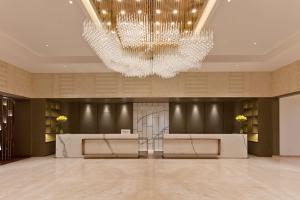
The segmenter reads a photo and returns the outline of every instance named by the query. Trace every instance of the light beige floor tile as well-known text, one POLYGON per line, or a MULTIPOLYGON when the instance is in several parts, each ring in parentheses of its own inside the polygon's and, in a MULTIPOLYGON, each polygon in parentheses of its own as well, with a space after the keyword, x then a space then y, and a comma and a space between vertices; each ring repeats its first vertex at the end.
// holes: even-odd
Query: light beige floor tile
POLYGON ((262 158, 250 157, 250 159, 221 159, 217 160, 211 159, 181 159, 98 159, 88 160, 80 159, 56 159, 52 157, 44 157, 42 158, 32 158, 9 164, 0 167, 0 199, 11 200, 33 200, 37 199, 48 200, 114 200, 200 200, 220 199, 225 200, 300 200, 300 158, 262 158))

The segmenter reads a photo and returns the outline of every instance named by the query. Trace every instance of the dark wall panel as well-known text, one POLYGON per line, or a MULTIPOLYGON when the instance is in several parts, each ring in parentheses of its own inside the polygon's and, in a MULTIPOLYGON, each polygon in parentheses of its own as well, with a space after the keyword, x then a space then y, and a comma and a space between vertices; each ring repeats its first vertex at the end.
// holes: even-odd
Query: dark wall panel
POLYGON ((205 106, 205 132, 208 133, 223 133, 223 103, 206 103, 205 106))
POLYGON ((114 104, 98 104, 98 129, 100 133, 116 133, 116 125, 115 127, 116 121, 116 105, 114 104))
POLYGON ((80 121, 79 114, 79 108, 80 104, 75 102, 63 102, 61 103, 62 107, 61 108, 61 112, 62 114, 67 116, 68 118, 67 122, 63 124, 64 132, 67 133, 79 133, 79 119, 80 121))
POLYGON ((31 128, 32 148, 32 156, 44 156, 53 154, 55 151, 55 142, 50 142, 46 143, 45 140, 45 117, 46 99, 32 99, 31 102, 31 128))
POLYGON ((66 130, 68 129, 70 133, 120 133, 120 129, 133 129, 133 108, 132 103, 117 104, 115 103, 86 103, 71 102, 64 104, 64 112, 68 117, 67 125, 66 130))
POLYGON ((69 103, 68 122, 69 125, 68 126, 70 132, 73 133, 79 133, 80 131, 80 104, 78 103, 69 103))
POLYGON ((133 107, 132 103, 126 103, 122 104, 116 104, 116 115, 117 121, 116 125, 117 129, 116 128, 116 133, 120 133, 121 131, 121 129, 130 129, 132 134, 133 128, 133 107))
POLYGON ((233 122, 234 126, 233 129, 233 133, 239 133, 241 128, 241 124, 235 120, 235 117, 238 115, 240 115, 244 113, 242 104, 241 102, 237 102, 235 103, 234 104, 234 115, 233 122))
POLYGON ((272 106, 272 110, 273 118, 272 116, 273 122, 273 155, 279 155, 280 152, 279 147, 280 146, 279 143, 279 100, 278 98, 274 98, 273 101, 272 106))
POLYGON ((70 104, 66 102, 61 102, 61 113, 62 115, 66 115, 68 118, 67 122, 63 123, 63 129, 64 133, 70 133, 70 125, 69 121, 71 120, 70 118, 74 115, 70 115, 70 104))
POLYGON ((15 124, 14 145, 15 147, 14 152, 15 156, 31 156, 31 107, 30 100, 17 100, 15 104, 15 124))
POLYGON ((186 106, 185 104, 175 103, 170 103, 169 106, 169 125, 170 133, 186 133, 186 106))
POLYGON ((43 156, 47 155, 45 144, 45 135, 44 131, 42 132, 45 128, 45 100, 43 99, 33 99, 35 100, 31 100, 31 117, 32 115, 31 125, 32 143, 32 156, 43 156))
POLYGON ((272 156, 273 150, 273 123, 272 125, 273 119, 273 114, 272 110, 273 106, 273 99, 271 98, 262 98, 258 100, 258 113, 259 111, 258 119, 259 123, 258 127, 259 131, 259 148, 260 154, 257 156, 272 156))
POLYGON ((235 122, 235 116, 242 113, 241 108, 241 103, 235 102, 223 101, 225 102, 214 102, 184 103, 170 103, 169 111, 170 113, 170 133, 226 133, 230 134, 232 133, 239 132, 239 124, 235 122))
POLYGON ((204 114, 205 116, 204 108, 204 104, 200 103, 189 103, 191 104, 186 104, 186 131, 189 133, 203 133, 204 131, 204 114))
POLYGON ((83 133, 96 133, 98 132, 97 117, 97 104, 88 103, 84 103, 80 105, 80 132, 83 133))
POLYGON ((258 142, 256 142, 248 141, 248 152, 257 156, 269 157, 270 156, 275 155, 278 153, 279 149, 278 150, 279 144, 277 143, 278 137, 278 133, 279 125, 278 127, 279 121, 278 123, 279 117, 279 105, 276 99, 270 98, 260 98, 257 100, 258 106, 258 142))
POLYGON ((234 118, 235 112, 235 107, 234 103, 230 102, 224 102, 223 105, 224 106, 223 111, 223 120, 224 128, 223 132, 229 134, 233 133, 235 122, 234 118))

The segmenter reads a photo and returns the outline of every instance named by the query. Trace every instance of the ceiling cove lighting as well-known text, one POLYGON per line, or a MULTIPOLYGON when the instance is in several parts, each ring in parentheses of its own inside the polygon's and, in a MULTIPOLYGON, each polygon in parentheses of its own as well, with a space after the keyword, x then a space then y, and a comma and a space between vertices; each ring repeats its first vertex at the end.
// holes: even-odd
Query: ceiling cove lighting
POLYGON ((116 3, 110 3, 110 1, 88 0, 82 0, 83 4, 90 15, 91 19, 84 22, 83 37, 108 68, 121 73, 126 76, 132 77, 143 77, 151 75, 157 75, 164 78, 168 78, 176 76, 179 72, 188 70, 192 68, 199 68, 204 59, 213 47, 213 32, 203 30, 205 23, 216 3, 216 0, 197 0, 173 1, 170 5, 169 1, 138 0, 119 1, 116 3))

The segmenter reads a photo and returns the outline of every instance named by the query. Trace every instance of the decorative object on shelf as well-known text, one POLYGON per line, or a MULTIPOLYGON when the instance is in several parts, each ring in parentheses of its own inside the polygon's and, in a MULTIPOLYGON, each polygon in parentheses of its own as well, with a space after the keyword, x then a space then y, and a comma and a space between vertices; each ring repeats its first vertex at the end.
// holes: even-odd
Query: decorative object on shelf
POLYGON ((132 0, 116 2, 114 1, 82 0, 91 17, 92 21, 84 21, 83 37, 107 67, 126 76, 132 77, 143 77, 151 75, 157 75, 166 78, 174 77, 178 73, 182 71, 186 71, 192 68, 199 68, 202 62, 213 47, 213 31, 203 31, 203 27, 217 0, 214 0, 158 1, 148 0, 140 1, 132 0))
POLYGON ((247 129, 247 126, 243 123, 247 121, 247 117, 244 115, 237 115, 235 118, 236 121, 241 124, 240 131, 241 134, 246 133, 247 133, 247 130, 244 129, 247 129))
POLYGON ((58 123, 59 133, 62 134, 64 133, 63 128, 63 124, 68 120, 67 116, 63 115, 61 115, 57 117, 56 120, 58 123))

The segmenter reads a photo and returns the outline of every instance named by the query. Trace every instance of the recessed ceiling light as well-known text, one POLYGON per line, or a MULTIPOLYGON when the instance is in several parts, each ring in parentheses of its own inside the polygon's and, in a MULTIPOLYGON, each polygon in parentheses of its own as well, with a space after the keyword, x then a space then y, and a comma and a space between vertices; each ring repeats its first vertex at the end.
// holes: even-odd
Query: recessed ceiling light
POLYGON ((161 24, 160 23, 159 21, 155 21, 157 22, 155 23, 157 26, 161 24))
POLYGON ((190 25, 192 24, 192 21, 188 21, 187 24, 190 25))
POLYGON ((138 10, 138 14, 142 14, 142 10, 138 10))
POLYGON ((126 11, 125 13, 125 10, 121 10, 120 14, 121 12, 121 15, 125 15, 126 11))
POLYGON ((122 2, 122 0, 118 0, 118 2, 122 2))
POLYGON ((47 44, 44 45, 47 47, 49 47, 49 45, 47 44))
POLYGON ((71 0, 69 0, 69 4, 73 4, 73 1, 71 0))
POLYGON ((232 0, 227 0, 228 3, 232 2, 230 1, 232 0))
POLYGON ((161 10, 160 9, 156 9, 156 14, 160 14, 161 12, 161 10))
POLYGON ((196 13, 197 11, 196 7, 195 9, 194 7, 192 10, 192 13, 196 13))
POLYGON ((176 10, 175 8, 173 11, 173 14, 177 14, 178 12, 177 8, 176 10))
POLYGON ((257 45, 257 42, 252 43, 255 45, 257 45))
POLYGON ((111 26, 111 22, 107 22, 107 26, 111 26))
POLYGON ((106 15, 107 13, 107 11, 103 9, 102 11, 101 11, 103 15, 106 15))

